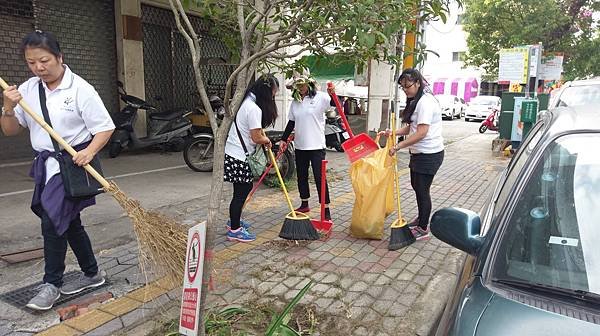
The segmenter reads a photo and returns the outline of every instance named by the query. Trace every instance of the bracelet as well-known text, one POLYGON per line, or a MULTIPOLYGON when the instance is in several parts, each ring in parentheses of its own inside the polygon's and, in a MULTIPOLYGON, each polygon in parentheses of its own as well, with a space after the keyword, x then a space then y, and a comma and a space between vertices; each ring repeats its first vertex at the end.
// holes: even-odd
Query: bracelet
POLYGON ((3 106, 1 110, 2 112, 2 116, 12 117, 16 116, 15 115, 14 109, 12 114, 6 112, 8 111, 6 110, 3 106))

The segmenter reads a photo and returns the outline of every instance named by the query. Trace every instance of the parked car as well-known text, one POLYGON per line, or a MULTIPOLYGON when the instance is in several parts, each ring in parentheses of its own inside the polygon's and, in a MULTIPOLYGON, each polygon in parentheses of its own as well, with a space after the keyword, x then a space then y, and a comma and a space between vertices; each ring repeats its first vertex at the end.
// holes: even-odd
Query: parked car
POLYGON ((442 117, 452 120, 452 119, 461 117, 461 104, 459 98, 455 96, 451 95, 447 95, 441 94, 443 95, 436 95, 435 97, 440 104, 442 111, 442 117))
POLYGON ((600 104, 600 76, 599 78, 584 80, 577 80, 565 83, 556 93, 552 95, 552 98, 549 104, 549 108, 564 106, 575 106, 589 104, 600 104))
POLYGON ((464 117, 466 112, 467 104, 463 98, 459 98, 460 102, 461 109, 460 113, 460 117, 464 117))
POLYGON ((465 121, 476 120, 480 121, 486 119, 491 112, 493 108, 500 109, 501 101, 501 97, 493 96, 481 95, 473 98, 469 103, 466 110, 465 117, 465 121))
POLYGON ((600 211, 600 113, 598 105, 553 109, 544 114, 533 127, 524 140, 510 163, 498 180, 495 189, 486 203, 481 217, 471 210, 456 208, 444 208, 434 213, 431 223, 431 232, 439 239, 467 253, 466 260, 455 289, 451 294, 437 328, 437 335, 480 335, 491 336, 526 335, 530 336, 545 335, 562 336, 585 335, 600 335, 600 226, 597 219, 600 211))

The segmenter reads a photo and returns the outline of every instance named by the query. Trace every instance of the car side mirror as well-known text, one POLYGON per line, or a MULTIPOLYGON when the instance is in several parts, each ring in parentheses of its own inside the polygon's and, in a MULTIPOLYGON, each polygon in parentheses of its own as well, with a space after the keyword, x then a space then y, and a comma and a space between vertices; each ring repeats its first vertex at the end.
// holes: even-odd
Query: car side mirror
POLYGON ((434 213, 431 220, 431 232, 440 240, 471 255, 476 255, 483 243, 483 239, 480 235, 481 221, 478 214, 470 210, 459 208, 443 208, 434 213))

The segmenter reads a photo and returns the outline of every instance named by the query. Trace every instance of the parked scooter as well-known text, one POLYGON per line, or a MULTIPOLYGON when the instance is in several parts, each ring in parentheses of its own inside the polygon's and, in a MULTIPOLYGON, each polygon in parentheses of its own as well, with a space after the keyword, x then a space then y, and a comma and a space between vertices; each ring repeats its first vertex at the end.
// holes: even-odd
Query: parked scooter
POLYGON ((495 108, 494 108, 490 114, 488 116, 481 124, 479 128, 479 132, 481 133, 485 133, 488 129, 493 131, 497 131, 499 129, 498 127, 500 110, 495 108))
POLYGON ((172 110, 161 112, 156 112, 156 108, 142 99, 127 94, 123 87, 122 83, 118 81, 118 91, 120 98, 126 105, 121 111, 113 116, 116 129, 110 140, 109 147, 109 156, 113 158, 117 157, 124 148, 133 149, 139 149, 161 144, 168 145, 173 151, 179 151, 183 149, 187 138, 192 135, 191 129, 192 124, 188 116, 192 112, 184 109, 172 110), (134 126, 139 109, 147 110, 150 123, 149 133, 147 136, 140 138, 135 133, 134 126))
POLYGON ((326 122, 324 132, 325 133, 326 145, 328 148, 332 148, 339 152, 345 152, 341 145, 349 138, 349 134, 345 130, 341 118, 338 114, 334 107, 331 108, 326 111, 326 122))

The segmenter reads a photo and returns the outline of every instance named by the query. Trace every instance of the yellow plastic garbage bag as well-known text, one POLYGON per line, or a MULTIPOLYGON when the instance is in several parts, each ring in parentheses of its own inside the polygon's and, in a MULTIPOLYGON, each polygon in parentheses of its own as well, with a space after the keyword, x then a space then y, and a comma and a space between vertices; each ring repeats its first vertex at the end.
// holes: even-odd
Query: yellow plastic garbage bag
POLYGON ((395 210, 394 206, 394 162, 393 158, 389 156, 388 152, 392 145, 391 141, 387 141, 386 147, 378 150, 368 156, 356 161, 351 165, 350 174, 355 195, 355 201, 353 209, 350 230, 351 235, 358 238, 378 239, 382 239, 383 235, 384 222, 387 216, 395 210))

